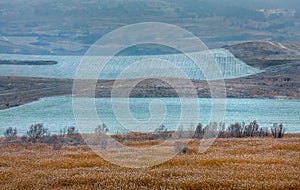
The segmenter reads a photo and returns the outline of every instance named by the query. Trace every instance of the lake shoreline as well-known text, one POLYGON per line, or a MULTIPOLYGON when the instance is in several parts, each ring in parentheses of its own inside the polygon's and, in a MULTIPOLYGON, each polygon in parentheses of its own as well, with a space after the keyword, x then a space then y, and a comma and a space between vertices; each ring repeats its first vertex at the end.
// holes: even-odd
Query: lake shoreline
MULTIPOLYGON (((234 79, 228 79, 224 81, 227 98, 254 98, 263 99, 267 98, 274 99, 300 99, 300 75, 297 74, 289 75, 289 81, 286 81, 287 77, 286 73, 293 68, 293 73, 297 73, 298 68, 300 72, 300 66, 296 65, 285 71, 286 72, 261 74, 234 79)), ((39 100, 40 98, 58 96, 71 96, 74 79, 42 78, 17 77, 9 76, 0 76, 0 110, 14 107, 39 100)), ((174 88, 165 82, 157 79, 145 79, 134 87, 130 93, 130 97, 138 97, 142 98, 153 97, 179 97, 174 89, 174 88)), ((207 98, 211 97, 210 88, 207 81, 192 81, 196 89, 187 89, 185 96, 190 96, 192 91, 196 91, 199 98, 207 98)), ((111 89, 114 84, 114 80, 100 80, 97 82, 95 96, 96 98, 107 97, 111 97, 111 89)), ((125 91, 131 88, 131 84, 133 80, 124 81, 120 81, 123 89, 125 91)), ((176 86, 182 88, 186 87, 185 81, 178 79, 174 79, 173 81, 176 86)))

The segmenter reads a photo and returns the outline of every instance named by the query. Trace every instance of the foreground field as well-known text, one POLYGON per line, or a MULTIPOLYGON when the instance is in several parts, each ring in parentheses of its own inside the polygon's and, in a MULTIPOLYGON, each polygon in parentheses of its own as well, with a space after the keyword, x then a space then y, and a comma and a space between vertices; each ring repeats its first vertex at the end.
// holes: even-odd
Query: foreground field
MULTIPOLYGON (((111 164, 104 160, 94 153, 86 146, 66 146, 59 150, 53 150, 52 147, 42 144, 0 144, 0 189, 300 189, 300 135, 287 135, 282 139, 265 138, 223 139, 217 139, 209 149, 203 154, 197 153, 199 141, 192 141, 189 145, 188 154, 180 155, 165 163, 148 169, 134 169, 124 168, 111 164)), ((142 142, 127 142, 127 145, 141 147, 155 144, 155 142, 144 141, 142 142)))

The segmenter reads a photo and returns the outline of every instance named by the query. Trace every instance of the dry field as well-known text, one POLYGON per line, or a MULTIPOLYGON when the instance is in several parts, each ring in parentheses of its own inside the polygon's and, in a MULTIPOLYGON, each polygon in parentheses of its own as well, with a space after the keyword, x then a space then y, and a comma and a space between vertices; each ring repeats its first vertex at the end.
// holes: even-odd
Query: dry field
MULTIPOLYGON (((99 157, 86 146, 66 146, 59 150, 53 150, 52 147, 42 144, 18 144, 0 145, 0 189, 300 189, 300 134, 295 135, 287 135, 282 139, 265 138, 223 139, 217 139, 207 152, 201 154, 196 152, 200 141, 193 140, 189 145, 188 154, 184 155, 179 155, 166 163, 147 169, 134 169, 124 168, 111 164, 99 157)), ((156 144, 148 141, 127 143, 127 145, 140 147, 156 144)))

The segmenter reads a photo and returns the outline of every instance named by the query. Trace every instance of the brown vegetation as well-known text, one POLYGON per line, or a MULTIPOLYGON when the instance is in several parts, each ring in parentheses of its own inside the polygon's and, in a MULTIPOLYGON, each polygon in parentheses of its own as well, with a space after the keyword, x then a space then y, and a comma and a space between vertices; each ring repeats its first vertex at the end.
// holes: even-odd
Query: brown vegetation
MULTIPOLYGON (((279 139, 269 138, 225 138, 217 139, 213 144, 206 152, 201 154, 197 152, 200 140, 193 140, 189 143, 187 153, 179 155, 165 163, 148 169, 135 169, 123 168, 109 163, 90 150, 87 146, 64 146, 59 150, 53 150, 52 147, 45 144, 33 144, 29 143, 19 144, 0 144, 0 189, 121 189, 300 189, 300 134, 286 134, 283 138, 279 139)), ((154 142, 147 140, 142 141, 128 142, 126 144, 137 147, 152 146, 154 142)))

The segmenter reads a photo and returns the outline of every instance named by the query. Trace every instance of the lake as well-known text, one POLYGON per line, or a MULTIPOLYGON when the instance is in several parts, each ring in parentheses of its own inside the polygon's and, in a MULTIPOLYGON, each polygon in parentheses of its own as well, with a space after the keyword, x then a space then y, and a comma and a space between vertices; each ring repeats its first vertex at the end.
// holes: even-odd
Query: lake
MULTIPOLYGON (((170 65, 166 63, 174 63, 174 67, 184 72, 189 79, 202 80, 206 80, 207 74, 209 73, 202 73, 201 69, 193 63, 193 61, 187 56, 183 54, 171 54, 167 55, 153 55, 149 56, 145 55, 133 56, 116 56, 109 60, 103 69, 98 79, 109 80, 114 80, 118 78, 123 71, 129 68, 129 66, 136 65, 125 78, 121 78, 119 79, 159 77, 174 77, 174 75, 179 77, 180 72, 176 73, 170 71, 170 65)), ((76 71, 81 63, 83 56, 66 56, 44 55, 32 55, 10 54, 0 54, 0 60, 16 60, 33 61, 48 60, 57 61, 59 64, 51 65, 0 65, 0 76, 38 77, 49 78, 75 78, 76 71)), ((224 79, 234 78, 256 74, 263 71, 250 66, 235 57, 230 52, 225 49, 219 48, 221 49, 214 49, 209 52, 201 52, 191 53, 204 62, 208 61, 210 65, 212 61, 217 63, 218 68, 209 68, 213 72, 219 70, 224 79), (210 59, 211 56, 215 59, 210 59)), ((100 61, 107 58, 104 56, 98 56, 100 61)), ((202 67, 206 67, 204 63, 202 67)), ((88 66, 87 70, 91 68, 88 66)))
MULTIPOLYGON (((4 130, 9 127, 16 127, 19 135, 25 134, 31 124, 39 123, 43 123, 46 128, 52 133, 59 133, 61 129, 71 126, 76 126, 76 121, 73 112, 71 97, 52 97, 48 98, 44 98, 38 101, 24 105, 0 111, 0 135, 3 135, 4 130)), ((227 126, 232 123, 237 122, 243 122, 247 123, 256 120, 260 126, 271 127, 273 123, 283 123, 289 133, 300 133, 300 100, 272 99, 226 99, 227 106, 224 120, 227 126)), ((165 105, 166 111, 166 117, 151 126, 134 125, 125 127, 119 123, 122 121, 130 125, 131 121, 137 120, 142 123, 148 120, 150 116, 149 109, 150 102, 154 100, 153 98, 129 98, 130 118, 125 114, 126 118, 116 118, 113 112, 112 104, 110 98, 97 98, 95 102, 97 113, 101 119, 101 123, 105 123, 109 128, 111 133, 130 131, 152 131, 162 123, 169 129, 176 129, 180 124, 181 104, 179 98, 157 98, 165 105)), ((187 110, 186 118, 190 123, 189 125, 200 122, 206 125, 209 121, 212 106, 211 99, 198 98, 200 109, 198 122, 188 116, 192 116, 194 110, 187 110)), ((114 101, 120 106, 125 102, 126 98, 116 98, 114 101)), ((85 132, 93 132, 94 127, 86 129, 80 129, 85 132)), ((86 108, 82 106, 83 114, 86 108)), ((89 121, 88 115, 85 119, 89 121)))
MULTIPOLYGON (((80 130, 86 132, 92 132, 97 125, 104 122, 109 128, 111 133, 130 131, 152 131, 163 123, 168 129, 173 130, 182 124, 186 128, 199 122, 205 125, 210 122, 210 115, 212 107, 211 103, 211 99, 196 99, 201 104, 196 108, 200 109, 199 113, 195 113, 193 100, 187 101, 191 108, 184 111, 184 116, 181 116, 181 104, 178 98, 159 98, 160 102, 166 107, 158 107, 154 113, 156 115, 153 120, 149 119, 151 115, 149 111, 149 106, 153 99, 149 98, 129 98, 129 104, 130 110, 124 111, 116 119, 113 109, 110 98, 100 98, 95 100, 96 109, 101 121, 96 123, 89 122, 91 119, 88 113, 85 105, 79 106, 82 116, 75 118, 73 112, 72 101, 72 97, 48 97, 32 103, 0 111, 0 135, 3 135, 3 131, 9 127, 17 127, 19 135, 25 134, 29 126, 36 123, 43 123, 48 128, 50 133, 59 133, 61 129, 71 126, 76 126, 76 120, 82 119, 90 127, 80 127, 80 130), (149 121, 154 121, 150 125, 149 121), (162 111, 166 111, 165 115, 162 111)), ((288 132, 300 132, 300 100, 272 99, 226 99, 227 105, 226 112, 222 120, 228 125, 235 122, 244 122, 248 123, 255 120, 262 126, 270 127, 273 123, 282 122, 286 127, 288 132)), ((199 69, 185 56, 181 54, 174 54, 170 55, 140 56, 118 56, 114 57, 108 62, 98 79, 116 79, 129 65, 143 60, 158 61, 158 64, 151 64, 153 68, 141 66, 135 71, 126 76, 132 77, 146 76, 150 73, 152 77, 159 76, 168 77, 168 74, 173 74, 166 65, 166 61, 173 63, 181 70, 185 72, 190 79, 203 80, 207 79, 199 69)), ((40 77, 49 78, 74 78, 82 57, 78 56, 28 55, 0 54, 0 60, 50 60, 57 61, 59 64, 51 65, 0 65, 0 76, 40 77)), ((233 56, 231 53, 224 49, 216 49, 211 51, 225 79, 246 76, 262 72, 261 70, 251 67, 233 56)), ((120 107, 125 104, 126 99, 119 98, 114 99, 120 107)), ((204 56, 200 52, 199 56, 204 56)))

